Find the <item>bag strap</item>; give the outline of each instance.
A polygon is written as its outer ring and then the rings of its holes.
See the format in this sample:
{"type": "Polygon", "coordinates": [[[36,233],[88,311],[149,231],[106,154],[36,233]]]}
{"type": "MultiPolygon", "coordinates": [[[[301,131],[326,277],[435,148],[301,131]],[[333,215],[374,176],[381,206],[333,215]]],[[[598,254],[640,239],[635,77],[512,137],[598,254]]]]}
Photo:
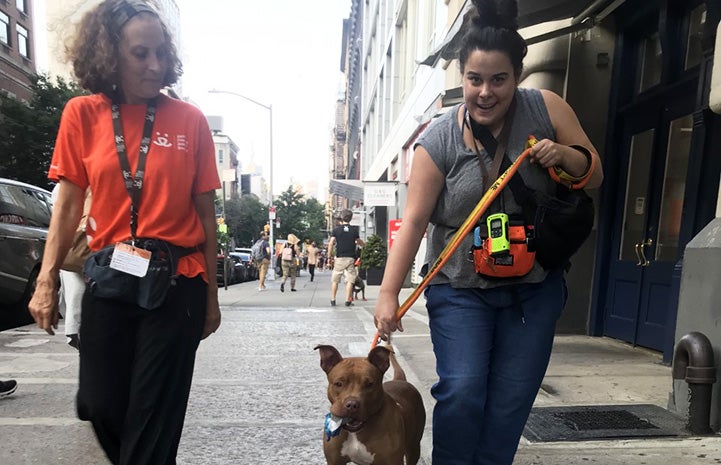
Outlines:
{"type": "MultiPolygon", "coordinates": [[[[464,116],[465,121],[464,125],[471,129],[474,148],[479,161],[483,182],[482,190],[486,191],[486,182],[491,183],[498,178],[505,157],[507,160],[506,149],[514,118],[516,106],[516,99],[514,95],[506,115],[503,127],[496,140],[490,130],[485,126],[476,123],[470,117],[467,107],[464,116]],[[494,153],[492,161],[491,172],[487,172],[485,164],[480,151],[476,143],[477,138],[486,149],[488,154],[494,153]]],[[[503,196],[502,193],[499,198],[503,208],[503,196]]]]}

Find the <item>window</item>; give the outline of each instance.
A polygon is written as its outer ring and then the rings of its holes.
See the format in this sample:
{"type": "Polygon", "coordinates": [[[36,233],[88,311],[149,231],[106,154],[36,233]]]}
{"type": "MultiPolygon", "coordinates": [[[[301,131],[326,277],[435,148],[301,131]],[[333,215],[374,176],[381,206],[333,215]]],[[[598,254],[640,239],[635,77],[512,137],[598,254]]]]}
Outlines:
{"type": "Polygon", "coordinates": [[[688,69],[699,64],[702,58],[702,41],[703,31],[706,21],[706,7],[704,3],[691,11],[690,17],[685,60],[685,69],[688,69]]]}
{"type": "Polygon", "coordinates": [[[657,31],[642,40],[641,45],[641,73],[639,87],[639,92],[642,92],[660,83],[662,70],[662,47],[659,34],[657,31]]]}
{"type": "Polygon", "coordinates": [[[224,157],[224,151],[223,149],[219,149],[218,152],[218,161],[221,165],[223,163],[224,157]]]}
{"type": "Polygon", "coordinates": [[[5,43],[3,44],[9,45],[9,41],[10,21],[8,16],[4,12],[0,11],[0,42],[5,43]]]}
{"type": "Polygon", "coordinates": [[[18,10],[19,11],[23,13],[27,14],[26,5],[26,0],[16,0],[16,6],[18,10]]]}
{"type": "Polygon", "coordinates": [[[16,25],[18,40],[18,50],[21,55],[26,58],[29,58],[29,35],[28,30],[18,24],[16,25]]]}
{"type": "Polygon", "coordinates": [[[48,195],[42,192],[28,187],[0,183],[0,223],[6,223],[48,228],[51,213],[48,195]]]}

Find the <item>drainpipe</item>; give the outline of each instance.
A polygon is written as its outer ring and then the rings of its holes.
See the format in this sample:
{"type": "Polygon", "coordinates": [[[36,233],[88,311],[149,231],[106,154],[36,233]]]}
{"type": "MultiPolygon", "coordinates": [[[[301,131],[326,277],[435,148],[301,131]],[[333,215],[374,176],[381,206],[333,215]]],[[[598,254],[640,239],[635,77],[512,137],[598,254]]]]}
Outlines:
{"type": "Polygon", "coordinates": [[[713,384],[716,380],[716,373],[713,349],[709,340],[705,335],[699,332],[691,332],[681,338],[675,348],[673,359],[672,378],[679,380],[685,379],[689,386],[689,407],[687,428],[691,433],[701,435],[713,433],[710,427],[710,410],[713,384]]]}

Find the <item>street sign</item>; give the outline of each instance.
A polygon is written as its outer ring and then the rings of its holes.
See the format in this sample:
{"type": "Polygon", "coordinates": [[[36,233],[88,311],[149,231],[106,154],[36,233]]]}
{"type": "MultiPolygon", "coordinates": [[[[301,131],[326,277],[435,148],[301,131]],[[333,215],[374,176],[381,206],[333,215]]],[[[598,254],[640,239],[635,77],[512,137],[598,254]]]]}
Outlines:
{"type": "Polygon", "coordinates": [[[395,239],[400,228],[402,223],[402,219],[394,219],[389,221],[389,226],[388,230],[389,234],[388,241],[388,245],[389,251],[392,246],[395,239]]]}
{"type": "Polygon", "coordinates": [[[276,217],[276,209],[274,206],[270,206],[269,209],[269,218],[270,220],[274,220],[276,217]]]}

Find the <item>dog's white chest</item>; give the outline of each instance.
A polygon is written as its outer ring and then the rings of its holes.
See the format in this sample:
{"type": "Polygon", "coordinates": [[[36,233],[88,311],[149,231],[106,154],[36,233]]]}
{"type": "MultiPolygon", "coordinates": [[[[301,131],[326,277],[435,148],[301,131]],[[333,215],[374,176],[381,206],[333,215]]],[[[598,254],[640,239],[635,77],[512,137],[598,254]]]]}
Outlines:
{"type": "Polygon", "coordinates": [[[343,444],[341,450],[341,454],[347,457],[357,465],[373,465],[375,454],[370,453],[364,444],[358,440],[356,433],[349,433],[347,439],[343,444]]]}

